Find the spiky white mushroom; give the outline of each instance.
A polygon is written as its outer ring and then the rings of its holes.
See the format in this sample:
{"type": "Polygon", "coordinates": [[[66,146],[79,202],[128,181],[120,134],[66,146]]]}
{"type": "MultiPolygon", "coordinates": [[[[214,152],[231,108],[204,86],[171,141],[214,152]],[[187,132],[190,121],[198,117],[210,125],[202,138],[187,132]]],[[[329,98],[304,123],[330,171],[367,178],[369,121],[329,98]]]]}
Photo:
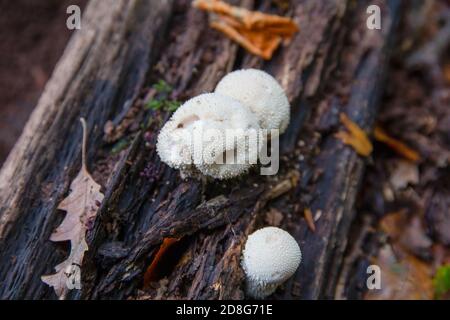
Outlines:
{"type": "Polygon", "coordinates": [[[290,105],[287,97],[283,89],[274,77],[263,71],[254,69],[245,69],[232,72],[225,76],[217,85],[215,92],[228,96],[237,100],[252,110],[257,115],[261,129],[278,129],[280,134],[284,132],[288,125],[290,117],[290,105]]]}
{"type": "Polygon", "coordinates": [[[301,251],[295,239],[287,232],[279,228],[273,227],[267,227],[258,230],[249,236],[244,249],[241,264],[246,276],[246,294],[251,297],[257,299],[262,299],[272,294],[280,284],[284,282],[294,274],[298,267],[301,261],[301,251]]]}
{"type": "Polygon", "coordinates": [[[158,153],[163,162],[174,168],[181,169],[188,173],[195,167],[204,174],[219,179],[224,179],[234,177],[246,171],[251,165],[250,161],[246,161],[247,156],[257,157],[258,149],[251,148],[247,145],[249,138],[254,136],[248,132],[257,132],[260,128],[256,116],[246,107],[234,99],[217,93],[205,93],[191,99],[181,105],[161,130],[158,137],[157,148],[158,153]],[[230,158],[225,159],[225,163],[220,161],[224,154],[230,155],[233,150],[237,150],[237,158],[234,163],[230,163],[230,158]],[[238,135],[238,139],[227,139],[227,132],[243,133],[243,135],[238,135]]]}

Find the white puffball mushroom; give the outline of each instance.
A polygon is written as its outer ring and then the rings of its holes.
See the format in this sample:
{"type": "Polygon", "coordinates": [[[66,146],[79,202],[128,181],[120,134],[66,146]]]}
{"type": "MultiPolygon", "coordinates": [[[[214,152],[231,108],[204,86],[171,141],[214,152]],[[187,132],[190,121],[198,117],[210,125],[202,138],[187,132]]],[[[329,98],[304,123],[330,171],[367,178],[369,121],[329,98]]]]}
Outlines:
{"type": "Polygon", "coordinates": [[[258,145],[258,139],[263,137],[258,137],[259,127],[256,117],[248,110],[249,114],[245,114],[245,118],[254,119],[248,124],[247,129],[238,132],[234,132],[233,140],[226,140],[225,147],[219,151],[214,159],[218,161],[209,162],[205,161],[201,164],[196,165],[196,167],[202,174],[210,176],[217,179],[229,179],[240,175],[246,172],[254,164],[256,164],[261,143],[258,145]],[[253,156],[253,162],[250,161],[250,156],[253,156]]]}
{"type": "Polygon", "coordinates": [[[288,232],[276,227],[266,227],[256,231],[248,237],[243,253],[241,264],[246,276],[246,294],[251,297],[257,299],[262,299],[274,293],[277,287],[293,275],[297,269],[301,261],[301,251],[296,241],[288,232]]]}
{"type": "Polygon", "coordinates": [[[283,89],[274,77],[263,71],[255,69],[242,69],[230,73],[221,80],[216,87],[215,92],[228,96],[237,100],[249,108],[257,115],[261,129],[278,129],[280,134],[284,132],[289,123],[290,115],[290,105],[287,97],[283,89]]]}
{"type": "MultiPolygon", "coordinates": [[[[225,163],[221,164],[215,163],[215,159],[222,156],[225,151],[236,149],[249,139],[226,140],[225,135],[227,130],[241,130],[247,133],[250,129],[256,132],[260,129],[256,116],[246,107],[236,100],[218,93],[205,93],[191,99],[181,105],[161,130],[158,137],[157,150],[161,160],[173,168],[180,169],[189,174],[194,165],[202,173],[218,179],[224,179],[237,176],[246,171],[252,165],[245,161],[246,152],[251,151],[246,147],[244,154],[237,153],[237,160],[235,164],[225,163]],[[209,129],[215,129],[216,135],[207,135],[209,129]]],[[[259,150],[254,150],[256,157],[259,150]]]]}

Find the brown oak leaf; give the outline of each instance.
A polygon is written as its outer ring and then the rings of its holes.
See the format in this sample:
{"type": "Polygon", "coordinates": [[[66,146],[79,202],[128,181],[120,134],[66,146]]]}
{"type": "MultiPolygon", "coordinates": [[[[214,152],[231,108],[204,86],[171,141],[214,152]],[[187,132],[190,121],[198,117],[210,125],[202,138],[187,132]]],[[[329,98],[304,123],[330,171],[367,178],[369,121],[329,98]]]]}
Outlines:
{"type": "Polygon", "coordinates": [[[54,288],[56,295],[61,299],[65,298],[69,290],[75,288],[80,289],[79,283],[80,277],[80,273],[79,269],[82,264],[84,253],[88,250],[88,246],[86,242],[86,232],[91,228],[99,207],[104,197],[100,190],[101,186],[97,184],[87,170],[86,163],[86,121],[82,118],[80,118],[83,128],[82,161],[82,166],[80,172],[72,182],[70,186],[70,192],[68,196],[59,203],[58,209],[66,211],[66,216],[62,222],[51,235],[50,240],[55,242],[66,241],[71,241],[71,250],[68,258],[55,267],[55,274],[40,277],[46,284],[54,288]]]}

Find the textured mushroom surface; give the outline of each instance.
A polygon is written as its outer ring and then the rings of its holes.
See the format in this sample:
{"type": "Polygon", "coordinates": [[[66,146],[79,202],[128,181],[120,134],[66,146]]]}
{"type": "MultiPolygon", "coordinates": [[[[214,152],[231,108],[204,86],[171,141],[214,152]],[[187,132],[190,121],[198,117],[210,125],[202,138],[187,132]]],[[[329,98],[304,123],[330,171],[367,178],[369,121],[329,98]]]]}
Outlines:
{"type": "Polygon", "coordinates": [[[255,142],[253,137],[257,135],[260,128],[256,117],[250,110],[235,99],[216,93],[205,93],[188,100],[178,109],[160,131],[157,144],[157,149],[162,161],[174,168],[181,169],[188,173],[190,169],[194,166],[202,173],[219,179],[230,178],[245,172],[251,165],[248,160],[250,156],[249,152],[253,152],[251,156],[257,158],[258,148],[249,148],[251,142],[255,142]],[[226,134],[235,134],[237,139],[227,139],[226,134]],[[236,153],[234,161],[230,155],[236,153]]]}
{"type": "Polygon", "coordinates": [[[249,108],[256,114],[262,129],[278,129],[280,134],[284,132],[289,124],[290,114],[290,105],[286,95],[283,89],[274,77],[263,71],[254,69],[242,69],[230,73],[221,80],[216,87],[215,92],[228,96],[237,100],[249,108]]]}
{"type": "Polygon", "coordinates": [[[246,291],[248,295],[254,298],[263,298],[273,293],[277,289],[275,288],[293,275],[297,269],[301,261],[301,251],[295,239],[287,232],[281,229],[274,227],[266,227],[255,232],[249,236],[244,249],[242,259],[242,266],[246,275],[246,291]]]}

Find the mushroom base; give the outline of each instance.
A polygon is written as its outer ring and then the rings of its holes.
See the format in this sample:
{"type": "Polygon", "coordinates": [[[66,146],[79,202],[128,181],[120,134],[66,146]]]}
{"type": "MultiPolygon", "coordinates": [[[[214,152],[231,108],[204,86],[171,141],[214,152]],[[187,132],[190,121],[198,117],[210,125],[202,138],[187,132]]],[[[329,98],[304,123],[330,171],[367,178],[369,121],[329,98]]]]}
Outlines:
{"type": "Polygon", "coordinates": [[[256,299],[263,299],[269,296],[274,293],[277,288],[279,284],[275,284],[273,283],[269,284],[254,280],[248,279],[247,278],[245,288],[246,292],[246,296],[256,299]]]}

